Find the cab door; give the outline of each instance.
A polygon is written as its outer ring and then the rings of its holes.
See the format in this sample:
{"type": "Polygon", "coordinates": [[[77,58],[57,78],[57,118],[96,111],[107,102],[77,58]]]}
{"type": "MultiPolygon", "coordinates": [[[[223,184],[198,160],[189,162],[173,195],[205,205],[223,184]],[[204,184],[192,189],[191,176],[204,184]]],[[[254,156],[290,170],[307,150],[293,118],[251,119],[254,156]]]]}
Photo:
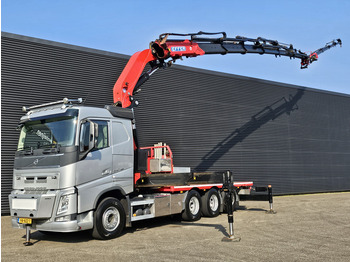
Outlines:
{"type": "Polygon", "coordinates": [[[111,121],[112,128],[112,132],[111,136],[112,140],[112,154],[113,170],[113,174],[112,178],[115,185],[123,189],[124,192],[127,193],[133,191],[134,167],[134,152],[132,135],[132,131],[131,120],[117,119],[111,121]]]}
{"type": "Polygon", "coordinates": [[[112,172],[112,149],[110,145],[110,122],[107,120],[102,120],[88,119],[91,121],[86,121],[81,124],[80,139],[80,155],[84,157],[78,162],[76,174],[76,184],[79,185],[87,182],[92,181],[111,176],[112,172]],[[89,144],[93,136],[89,131],[92,124],[98,125],[97,126],[94,136],[94,148],[84,156],[84,152],[89,149],[89,144]]]}

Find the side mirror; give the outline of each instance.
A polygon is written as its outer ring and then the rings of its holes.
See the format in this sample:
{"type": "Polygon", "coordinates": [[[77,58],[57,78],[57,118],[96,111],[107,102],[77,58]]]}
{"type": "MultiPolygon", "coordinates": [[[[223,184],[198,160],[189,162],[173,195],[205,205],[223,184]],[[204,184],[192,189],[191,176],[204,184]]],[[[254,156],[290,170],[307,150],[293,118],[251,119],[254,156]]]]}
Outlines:
{"type": "Polygon", "coordinates": [[[88,119],[84,119],[81,124],[80,137],[80,151],[79,158],[80,160],[84,158],[89,152],[95,148],[97,144],[98,130],[98,124],[97,124],[92,121],[88,119]]]}
{"type": "Polygon", "coordinates": [[[92,120],[86,120],[90,123],[89,138],[89,152],[97,146],[98,130],[98,124],[91,121],[92,120]]]}

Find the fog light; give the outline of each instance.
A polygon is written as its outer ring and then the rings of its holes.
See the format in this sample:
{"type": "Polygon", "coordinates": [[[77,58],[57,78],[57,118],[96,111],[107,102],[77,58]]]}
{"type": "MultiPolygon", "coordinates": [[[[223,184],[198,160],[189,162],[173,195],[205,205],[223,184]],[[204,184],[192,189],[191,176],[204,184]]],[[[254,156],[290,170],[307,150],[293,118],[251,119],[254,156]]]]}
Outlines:
{"type": "Polygon", "coordinates": [[[66,215],[68,216],[64,216],[58,217],[54,220],[57,222],[66,222],[71,220],[71,216],[70,215],[66,215]]]}

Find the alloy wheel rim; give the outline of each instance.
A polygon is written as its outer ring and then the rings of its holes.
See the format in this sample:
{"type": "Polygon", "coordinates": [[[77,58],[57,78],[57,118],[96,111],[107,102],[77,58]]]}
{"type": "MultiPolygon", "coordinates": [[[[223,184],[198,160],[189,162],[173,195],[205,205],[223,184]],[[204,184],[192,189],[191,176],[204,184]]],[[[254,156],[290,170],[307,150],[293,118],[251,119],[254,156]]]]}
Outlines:
{"type": "Polygon", "coordinates": [[[120,214],[116,207],[108,207],[110,208],[106,209],[104,213],[103,212],[102,222],[104,229],[106,229],[108,231],[114,231],[118,226],[120,222],[120,214]]]}

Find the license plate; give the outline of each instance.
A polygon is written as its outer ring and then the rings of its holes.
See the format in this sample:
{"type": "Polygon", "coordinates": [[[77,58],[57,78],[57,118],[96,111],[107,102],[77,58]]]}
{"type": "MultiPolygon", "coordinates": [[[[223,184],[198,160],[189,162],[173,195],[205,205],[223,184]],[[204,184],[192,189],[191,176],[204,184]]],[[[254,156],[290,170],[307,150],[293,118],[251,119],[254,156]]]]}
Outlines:
{"type": "Polygon", "coordinates": [[[23,224],[32,224],[32,219],[30,218],[19,218],[17,219],[18,223],[23,224]]]}
{"type": "Polygon", "coordinates": [[[27,199],[15,198],[17,199],[12,199],[12,209],[31,210],[36,210],[37,208],[37,199],[27,199]]]}

